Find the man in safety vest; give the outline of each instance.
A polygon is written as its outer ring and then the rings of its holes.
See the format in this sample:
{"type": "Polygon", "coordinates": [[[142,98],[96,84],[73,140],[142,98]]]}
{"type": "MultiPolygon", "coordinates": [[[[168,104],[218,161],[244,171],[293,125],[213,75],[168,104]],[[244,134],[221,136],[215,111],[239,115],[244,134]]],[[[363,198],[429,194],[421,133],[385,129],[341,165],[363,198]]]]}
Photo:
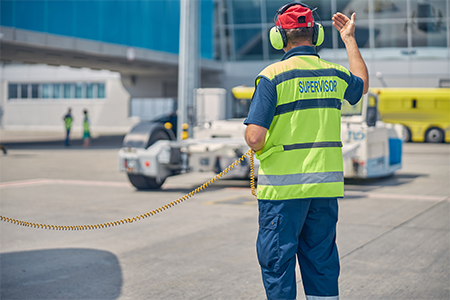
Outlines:
{"type": "Polygon", "coordinates": [[[90,126],[87,109],[84,109],[83,114],[84,112],[83,129],[83,147],[89,147],[90,145],[90,126]]]}
{"type": "Polygon", "coordinates": [[[260,161],[257,190],[259,213],[259,229],[257,241],[257,252],[267,299],[296,299],[296,280],[295,276],[296,256],[299,262],[304,290],[308,300],[326,299],[331,300],[338,299],[339,258],[336,243],[336,227],[338,216],[337,198],[342,198],[344,194],[343,161],[340,134],[341,117],[339,112],[344,98],[354,106],[368,90],[368,72],[355,40],[355,13],[350,18],[340,13],[333,15],[333,25],[339,32],[347,50],[350,71],[339,65],[319,59],[314,47],[321,44],[324,38],[322,25],[314,22],[312,8],[300,3],[289,3],[277,10],[276,25],[270,32],[271,44],[277,49],[283,49],[285,53],[281,60],[265,68],[256,78],[256,87],[248,117],[244,122],[247,126],[245,137],[247,143],[260,161]]]}
{"type": "Polygon", "coordinates": [[[72,126],[73,120],[73,118],[71,114],[71,108],[69,108],[67,113],[63,118],[64,123],[65,125],[66,133],[65,146],[70,146],[70,131],[72,126]]]}

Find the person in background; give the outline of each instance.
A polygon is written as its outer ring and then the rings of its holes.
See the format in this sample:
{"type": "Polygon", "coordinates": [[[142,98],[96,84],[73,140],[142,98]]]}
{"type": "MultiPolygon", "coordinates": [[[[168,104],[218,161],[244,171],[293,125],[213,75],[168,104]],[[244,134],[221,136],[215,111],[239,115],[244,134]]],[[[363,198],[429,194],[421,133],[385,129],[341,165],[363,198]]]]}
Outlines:
{"type": "Polygon", "coordinates": [[[256,78],[256,86],[248,116],[244,122],[247,126],[245,134],[246,142],[260,161],[257,192],[259,215],[259,230],[256,244],[258,260],[261,267],[262,278],[268,299],[297,299],[295,271],[297,258],[299,263],[304,291],[308,300],[335,300],[339,299],[338,280],[340,269],[339,257],[336,243],[336,226],[338,218],[338,199],[344,197],[344,188],[342,146],[340,134],[341,119],[340,110],[344,98],[354,106],[368,90],[368,72],[355,40],[355,13],[350,18],[338,12],[333,17],[333,25],[338,30],[345,45],[349,61],[349,70],[339,65],[320,59],[314,47],[322,43],[324,36],[322,25],[314,22],[313,8],[300,3],[289,3],[277,10],[276,25],[270,32],[270,40],[275,49],[283,49],[285,53],[281,60],[265,68],[256,78]]]}
{"type": "Polygon", "coordinates": [[[90,145],[90,127],[88,115],[88,112],[85,108],[83,112],[84,113],[83,128],[83,147],[89,147],[90,145]]]}
{"type": "Polygon", "coordinates": [[[71,114],[71,108],[68,108],[68,112],[67,113],[63,118],[64,123],[65,125],[66,133],[65,146],[70,146],[70,133],[73,121],[73,118],[71,114]]]}

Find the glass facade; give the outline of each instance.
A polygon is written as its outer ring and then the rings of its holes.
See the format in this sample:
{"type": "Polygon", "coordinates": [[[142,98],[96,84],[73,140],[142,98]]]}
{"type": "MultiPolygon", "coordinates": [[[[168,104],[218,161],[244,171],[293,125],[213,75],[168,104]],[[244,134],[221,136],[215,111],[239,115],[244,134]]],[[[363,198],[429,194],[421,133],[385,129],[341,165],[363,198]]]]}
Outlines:
{"type": "MultiPolygon", "coordinates": [[[[315,19],[323,24],[325,32],[325,41],[317,50],[345,48],[337,31],[333,28],[331,19],[333,14],[338,11],[350,16],[354,11],[356,15],[356,37],[359,47],[373,50],[384,49],[388,50],[395,48],[401,50],[396,52],[399,58],[405,55],[413,55],[415,52],[414,48],[425,47],[441,50],[444,54],[450,44],[449,37],[449,0],[307,0],[302,3],[318,8],[315,12],[315,19]]],[[[283,52],[272,48],[268,36],[269,29],[275,24],[274,17],[277,9],[286,3],[286,0],[224,0],[219,3],[223,6],[224,15],[217,19],[217,34],[221,36],[220,40],[222,44],[218,47],[217,58],[224,60],[269,60],[281,58],[283,52]]]]}
{"type": "Polygon", "coordinates": [[[106,99],[105,83],[92,83],[87,83],[15,83],[8,83],[8,99],[75,99],[106,99]]]}

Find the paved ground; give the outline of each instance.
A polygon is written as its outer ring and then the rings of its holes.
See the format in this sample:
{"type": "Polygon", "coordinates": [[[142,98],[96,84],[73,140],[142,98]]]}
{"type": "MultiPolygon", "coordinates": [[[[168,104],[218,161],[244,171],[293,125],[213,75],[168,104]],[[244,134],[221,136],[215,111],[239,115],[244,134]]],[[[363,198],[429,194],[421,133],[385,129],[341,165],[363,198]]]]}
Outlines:
{"type": "MultiPolygon", "coordinates": [[[[113,228],[79,232],[51,231],[21,227],[4,222],[0,223],[0,299],[265,299],[254,246],[257,232],[257,206],[248,189],[248,181],[222,181],[186,202],[147,219],[113,228]]],[[[404,168],[389,178],[365,181],[346,181],[346,197],[340,201],[340,219],[338,227],[338,242],[342,267],[340,281],[341,299],[361,300],[382,299],[450,299],[450,250],[449,195],[450,145],[406,144],[404,150],[404,168]]],[[[9,148],[8,155],[0,155],[0,214],[32,222],[68,225],[102,223],[135,216],[157,208],[181,196],[202,183],[213,174],[205,173],[183,175],[169,179],[159,192],[140,192],[131,187],[124,174],[118,172],[117,152],[121,136],[95,139],[92,148],[84,149],[79,145],[65,149],[60,140],[6,143],[9,148]]],[[[303,299],[301,281],[298,277],[299,299],[303,299]]]]}

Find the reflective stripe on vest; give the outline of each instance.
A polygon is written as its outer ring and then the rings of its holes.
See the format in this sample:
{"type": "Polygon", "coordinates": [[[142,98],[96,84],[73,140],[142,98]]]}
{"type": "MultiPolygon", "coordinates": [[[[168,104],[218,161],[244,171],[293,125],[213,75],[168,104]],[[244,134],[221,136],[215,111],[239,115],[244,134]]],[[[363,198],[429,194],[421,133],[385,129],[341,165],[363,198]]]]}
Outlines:
{"type": "Polygon", "coordinates": [[[293,111],[306,109],[317,108],[334,108],[340,110],[341,108],[341,100],[337,99],[308,99],[306,100],[298,100],[293,102],[280,105],[276,108],[275,115],[278,115],[293,111]]]}
{"type": "Polygon", "coordinates": [[[311,143],[306,143],[289,145],[285,145],[283,146],[284,150],[285,151],[297,149],[318,148],[331,147],[342,147],[342,142],[315,142],[311,143]]]}
{"type": "Polygon", "coordinates": [[[343,182],[343,172],[322,172],[318,173],[302,173],[298,174],[278,175],[258,175],[258,184],[264,185],[279,186],[287,185],[306,184],[326,183],[335,182],[343,182]]]}
{"type": "Polygon", "coordinates": [[[265,146],[257,157],[261,162],[258,178],[258,199],[265,200],[287,200],[294,199],[343,197],[343,167],[340,134],[340,111],[343,98],[351,75],[344,67],[324,61],[314,56],[295,56],[283,61],[270,65],[260,73],[256,81],[257,85],[261,76],[265,77],[275,84],[277,92],[277,103],[274,117],[266,136],[265,146]]]}
{"type": "Polygon", "coordinates": [[[342,142],[314,142],[312,143],[293,144],[291,145],[280,145],[273,147],[269,149],[263,153],[259,154],[256,154],[257,158],[262,161],[263,160],[267,157],[273,153],[277,152],[293,150],[298,149],[319,148],[333,147],[337,147],[341,148],[342,146],[342,142]]]}

